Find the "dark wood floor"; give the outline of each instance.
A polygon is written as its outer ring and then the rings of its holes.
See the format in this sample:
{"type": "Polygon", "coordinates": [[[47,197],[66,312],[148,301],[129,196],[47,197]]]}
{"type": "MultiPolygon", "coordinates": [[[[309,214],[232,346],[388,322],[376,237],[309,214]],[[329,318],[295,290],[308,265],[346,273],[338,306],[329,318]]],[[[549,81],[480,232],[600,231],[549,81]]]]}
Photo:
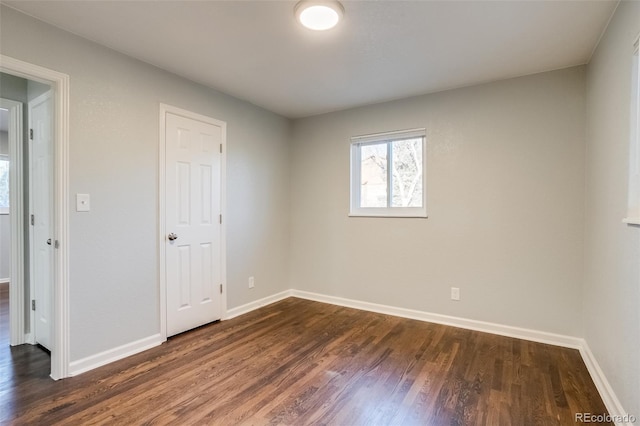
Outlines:
{"type": "MultiPolygon", "coordinates": [[[[136,424],[305,425],[312,424],[343,425],[574,425],[574,412],[607,413],[577,351],[536,343],[290,298],[235,319],[210,325],[176,337],[159,347],[77,377],[55,382],[49,379],[47,355],[29,346],[8,349],[4,344],[0,353],[0,424],[136,424]]],[[[2,316],[8,311],[3,303],[2,316]]]]}

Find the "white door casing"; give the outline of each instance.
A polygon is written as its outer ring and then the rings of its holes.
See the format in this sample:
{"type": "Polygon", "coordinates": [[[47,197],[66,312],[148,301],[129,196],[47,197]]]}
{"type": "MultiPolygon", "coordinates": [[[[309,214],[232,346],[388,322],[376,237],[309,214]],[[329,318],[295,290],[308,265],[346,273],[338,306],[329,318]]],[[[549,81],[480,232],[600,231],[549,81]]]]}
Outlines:
{"type": "MultiPolygon", "coordinates": [[[[43,67],[0,54],[0,71],[9,74],[50,85],[53,92],[54,134],[53,138],[54,148],[54,217],[53,228],[56,240],[59,244],[55,250],[54,261],[54,281],[52,303],[52,323],[51,378],[57,380],[68,376],[69,372],[70,335],[69,324],[69,216],[69,94],[70,80],[68,75],[43,67]]],[[[10,282],[11,288],[14,294],[10,302],[11,306],[10,313],[12,327],[21,321],[16,317],[22,313],[20,306],[24,305],[24,292],[17,291],[19,282],[10,282]]],[[[16,239],[23,239],[23,229],[30,224],[18,222],[17,226],[16,239]]],[[[20,197],[24,192],[20,180],[12,182],[12,187],[20,197]]],[[[16,256],[12,261],[19,261],[20,254],[14,246],[11,253],[16,256]]],[[[15,213],[13,204],[10,212],[15,213]]],[[[17,330],[24,334],[24,330],[17,330]]],[[[28,337],[23,335],[24,340],[28,337]]]]}
{"type": "Polygon", "coordinates": [[[34,321],[32,330],[35,342],[40,344],[46,348],[51,350],[51,323],[53,280],[53,257],[54,241],[52,229],[53,217],[53,141],[52,128],[53,122],[51,90],[29,102],[30,153],[29,157],[30,169],[30,214],[32,218],[32,222],[30,235],[32,298],[35,302],[34,321]]]}
{"type": "Polygon", "coordinates": [[[174,112],[164,111],[165,160],[164,171],[165,177],[164,200],[165,228],[164,241],[164,274],[166,289],[166,335],[171,336],[222,318],[223,251],[221,218],[222,212],[222,149],[225,133],[224,123],[209,119],[205,121],[174,112]]]}

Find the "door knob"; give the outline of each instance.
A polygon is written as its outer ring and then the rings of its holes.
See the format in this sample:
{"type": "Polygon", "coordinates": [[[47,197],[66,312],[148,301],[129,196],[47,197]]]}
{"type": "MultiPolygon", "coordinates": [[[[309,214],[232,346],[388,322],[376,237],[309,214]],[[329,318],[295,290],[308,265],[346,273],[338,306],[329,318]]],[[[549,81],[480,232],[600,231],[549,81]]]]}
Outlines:
{"type": "Polygon", "coordinates": [[[169,241],[173,241],[177,239],[178,237],[178,235],[174,233],[170,233],[167,238],[168,238],[169,241]]]}
{"type": "Polygon", "coordinates": [[[49,245],[53,244],[52,243],[52,241],[49,237],[49,239],[47,239],[46,243],[49,245]]]}

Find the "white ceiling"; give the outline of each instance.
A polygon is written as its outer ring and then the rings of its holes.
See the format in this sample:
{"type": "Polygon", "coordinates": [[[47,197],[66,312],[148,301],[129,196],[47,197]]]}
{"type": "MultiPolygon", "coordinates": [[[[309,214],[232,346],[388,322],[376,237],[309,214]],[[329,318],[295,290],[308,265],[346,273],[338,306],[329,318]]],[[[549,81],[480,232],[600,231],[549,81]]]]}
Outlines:
{"type": "Polygon", "coordinates": [[[3,1],[6,5],[124,53],[288,117],[296,118],[368,104],[587,63],[618,1],[384,1],[343,1],[345,16],[339,27],[327,32],[315,32],[302,28],[293,18],[294,1],[3,1]]]}

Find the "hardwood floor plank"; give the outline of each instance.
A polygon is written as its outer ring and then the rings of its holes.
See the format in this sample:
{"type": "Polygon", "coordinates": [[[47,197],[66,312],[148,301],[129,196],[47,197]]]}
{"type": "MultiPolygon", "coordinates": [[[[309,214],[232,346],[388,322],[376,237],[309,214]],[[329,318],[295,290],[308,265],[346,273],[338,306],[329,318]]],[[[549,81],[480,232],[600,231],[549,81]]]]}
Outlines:
{"type": "Polygon", "coordinates": [[[45,353],[29,345],[0,348],[0,424],[95,425],[119,424],[288,425],[571,425],[576,412],[607,413],[578,351],[488,334],[372,313],[298,299],[289,298],[232,320],[211,324],[174,337],[159,347],[75,377],[56,382],[48,378],[49,358],[45,353]]]}

